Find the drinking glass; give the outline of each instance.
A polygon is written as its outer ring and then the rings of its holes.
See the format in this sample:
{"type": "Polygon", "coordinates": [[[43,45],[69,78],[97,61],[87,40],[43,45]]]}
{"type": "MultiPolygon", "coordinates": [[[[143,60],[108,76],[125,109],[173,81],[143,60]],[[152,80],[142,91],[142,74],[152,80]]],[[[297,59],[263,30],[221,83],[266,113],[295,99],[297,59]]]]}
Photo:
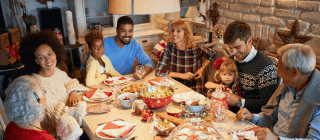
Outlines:
{"type": "Polygon", "coordinates": [[[218,119],[219,123],[219,127],[216,129],[219,131],[224,131],[222,127],[221,126],[221,122],[224,118],[227,112],[226,106],[224,104],[223,105],[221,101],[219,104],[219,100],[218,103],[217,101],[214,107],[214,111],[215,115],[218,119]]]}
{"type": "Polygon", "coordinates": [[[155,137],[152,139],[156,140],[156,136],[159,131],[160,130],[156,127],[159,119],[153,116],[151,116],[147,118],[147,123],[149,132],[155,137]]]}
{"type": "Polygon", "coordinates": [[[137,65],[136,68],[136,73],[137,75],[140,79],[140,84],[142,84],[142,78],[145,73],[145,70],[143,65],[137,65]]]}
{"type": "Polygon", "coordinates": [[[166,73],[162,73],[161,75],[160,73],[161,80],[160,81],[161,85],[165,86],[169,86],[168,74],[166,73]]]}
{"type": "Polygon", "coordinates": [[[119,89],[120,83],[117,81],[113,81],[111,88],[112,86],[112,90],[115,96],[115,104],[113,105],[118,106],[122,105],[121,104],[118,98],[118,97],[120,93],[119,94],[119,89]]]}

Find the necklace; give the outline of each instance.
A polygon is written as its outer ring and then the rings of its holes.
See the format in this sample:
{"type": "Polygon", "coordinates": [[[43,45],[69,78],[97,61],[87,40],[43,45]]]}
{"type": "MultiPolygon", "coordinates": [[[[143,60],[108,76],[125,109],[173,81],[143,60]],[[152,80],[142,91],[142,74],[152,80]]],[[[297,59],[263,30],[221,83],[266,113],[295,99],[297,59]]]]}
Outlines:
{"type": "Polygon", "coordinates": [[[31,124],[28,124],[31,126],[43,131],[43,129],[38,127],[31,124]]]}

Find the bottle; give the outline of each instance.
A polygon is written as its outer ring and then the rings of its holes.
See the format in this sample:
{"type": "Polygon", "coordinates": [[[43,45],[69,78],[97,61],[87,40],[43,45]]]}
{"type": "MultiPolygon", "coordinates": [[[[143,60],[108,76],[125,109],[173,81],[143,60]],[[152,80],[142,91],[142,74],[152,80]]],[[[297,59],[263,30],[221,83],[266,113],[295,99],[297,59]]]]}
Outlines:
{"type": "Polygon", "coordinates": [[[63,41],[63,37],[62,34],[58,28],[54,28],[54,31],[52,32],[56,33],[57,37],[62,45],[64,45],[63,41]]]}

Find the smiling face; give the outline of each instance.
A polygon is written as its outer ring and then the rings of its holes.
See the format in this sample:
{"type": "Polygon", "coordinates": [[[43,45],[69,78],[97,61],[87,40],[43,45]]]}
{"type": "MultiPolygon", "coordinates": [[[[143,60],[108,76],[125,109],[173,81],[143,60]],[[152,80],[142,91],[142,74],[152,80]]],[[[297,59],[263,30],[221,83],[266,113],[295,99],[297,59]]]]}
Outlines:
{"type": "Polygon", "coordinates": [[[250,36],[247,41],[247,42],[244,41],[239,38],[233,43],[232,44],[228,44],[230,50],[234,55],[236,60],[241,61],[245,59],[248,55],[251,50],[252,44],[252,39],[250,36]]]}
{"type": "Polygon", "coordinates": [[[124,24],[120,25],[117,29],[117,36],[121,42],[121,43],[125,45],[129,44],[133,35],[133,25],[129,24],[124,24]]]}
{"type": "Polygon", "coordinates": [[[52,49],[51,47],[46,44],[42,44],[44,45],[40,45],[39,47],[34,53],[36,59],[35,60],[37,64],[41,66],[41,70],[48,71],[53,71],[56,66],[57,62],[56,55],[52,49]]]}
{"type": "Polygon", "coordinates": [[[222,71],[224,72],[220,72],[219,75],[223,83],[228,84],[228,85],[232,83],[234,80],[234,78],[235,76],[233,72],[222,71]]]}
{"type": "Polygon", "coordinates": [[[92,53],[91,52],[92,57],[94,57],[96,59],[102,58],[101,57],[104,53],[104,47],[103,40],[101,39],[95,39],[94,41],[93,39],[91,46],[90,45],[90,50],[92,53]]]}
{"type": "Polygon", "coordinates": [[[171,32],[172,32],[171,36],[173,40],[173,44],[174,43],[178,45],[182,45],[184,42],[184,36],[185,38],[184,34],[184,30],[180,28],[174,27],[176,28],[173,28],[171,32]]]}

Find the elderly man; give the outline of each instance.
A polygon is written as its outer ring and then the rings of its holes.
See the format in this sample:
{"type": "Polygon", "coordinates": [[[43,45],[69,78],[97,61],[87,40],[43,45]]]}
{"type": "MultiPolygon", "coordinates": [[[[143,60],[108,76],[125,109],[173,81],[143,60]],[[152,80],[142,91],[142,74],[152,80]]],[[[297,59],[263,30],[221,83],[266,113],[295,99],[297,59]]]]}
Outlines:
{"type": "Polygon", "coordinates": [[[279,60],[277,64],[278,69],[277,70],[278,74],[283,78],[283,84],[279,86],[268,102],[266,106],[263,106],[259,114],[251,114],[246,108],[242,108],[237,114],[237,118],[240,120],[248,120],[264,128],[255,129],[255,134],[258,139],[275,140],[279,139],[300,138],[320,139],[320,87],[319,89],[320,81],[320,72],[315,67],[316,61],[316,57],[315,53],[311,47],[307,45],[297,44],[290,44],[282,47],[278,50],[279,60]]]}
{"type": "MultiPolygon", "coordinates": [[[[143,76],[141,77],[143,77],[152,71],[155,67],[153,62],[149,56],[145,53],[142,46],[134,39],[132,39],[133,33],[133,21],[130,17],[126,16],[123,16],[118,19],[116,31],[117,35],[115,36],[110,37],[103,39],[105,50],[104,54],[109,58],[113,66],[120,74],[124,75],[131,74],[132,72],[133,67],[135,58],[139,61],[139,63],[145,66],[145,72],[143,76]]],[[[81,71],[85,69],[86,65],[86,60],[82,65],[80,69],[81,69],[81,71]]],[[[136,74],[134,71],[133,75],[138,79],[140,79],[136,74]]],[[[89,58],[88,56],[87,59],[89,58]]]]}
{"type": "Polygon", "coordinates": [[[228,44],[230,51],[234,54],[230,57],[236,60],[236,64],[238,68],[239,73],[239,77],[240,83],[243,88],[244,92],[241,97],[238,96],[232,93],[227,93],[227,97],[228,103],[231,107],[229,109],[236,113],[239,109],[244,107],[249,109],[251,112],[258,113],[261,111],[261,107],[266,104],[278,86],[277,83],[277,79],[276,68],[274,62],[266,55],[256,50],[252,44],[251,31],[250,27],[247,23],[240,21],[234,21],[227,26],[223,39],[225,44],[228,44]]]}

